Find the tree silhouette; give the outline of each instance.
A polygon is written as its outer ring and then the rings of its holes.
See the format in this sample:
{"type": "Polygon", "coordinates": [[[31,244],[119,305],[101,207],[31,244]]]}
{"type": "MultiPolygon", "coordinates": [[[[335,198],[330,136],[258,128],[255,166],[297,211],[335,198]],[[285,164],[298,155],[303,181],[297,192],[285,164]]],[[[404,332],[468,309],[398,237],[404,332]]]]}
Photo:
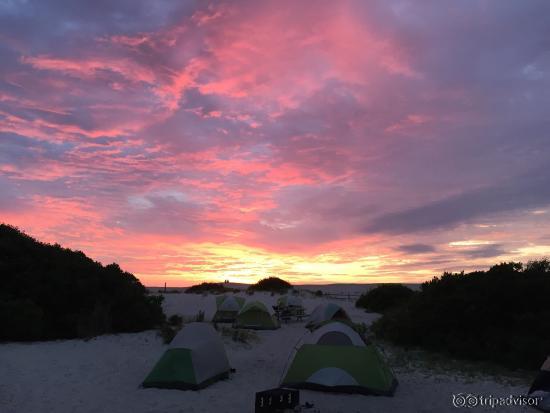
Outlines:
{"type": "Polygon", "coordinates": [[[33,340],[87,337],[106,333],[133,332],[152,328],[165,320],[161,305],[162,297],[149,295],[147,289],[131,274],[124,271],[115,263],[104,266],[90,259],[82,252],[63,248],[58,244],[51,245],[40,242],[9,225],[0,224],[0,340],[33,340]]]}

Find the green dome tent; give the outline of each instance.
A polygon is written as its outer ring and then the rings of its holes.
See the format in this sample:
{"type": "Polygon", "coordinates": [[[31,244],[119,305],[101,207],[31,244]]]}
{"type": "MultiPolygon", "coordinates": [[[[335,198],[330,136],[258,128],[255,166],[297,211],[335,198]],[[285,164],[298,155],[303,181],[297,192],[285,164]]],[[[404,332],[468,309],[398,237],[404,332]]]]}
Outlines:
{"type": "Polygon", "coordinates": [[[397,385],[397,381],[392,372],[383,359],[376,347],[345,323],[333,322],[324,325],[307,336],[296,353],[290,366],[287,370],[281,383],[281,387],[337,392],[369,394],[392,396],[397,385]]]}
{"type": "Polygon", "coordinates": [[[351,321],[348,315],[343,308],[336,304],[332,303],[326,303],[322,304],[319,304],[313,311],[308,319],[305,327],[311,330],[318,328],[322,325],[328,321],[335,320],[342,320],[351,321]]]}
{"type": "Polygon", "coordinates": [[[237,316],[234,326],[237,328],[244,328],[261,330],[268,329],[275,329],[279,328],[279,324],[274,315],[272,310],[259,301],[251,301],[245,304],[237,316]]]}
{"type": "Polygon", "coordinates": [[[211,325],[204,323],[191,323],[184,326],[182,330],[176,335],[163,355],[141,385],[146,388],[164,388],[188,390],[186,389],[197,390],[205,387],[220,379],[227,378],[230,368],[223,343],[218,334],[211,325]]]}
{"type": "Polygon", "coordinates": [[[212,322],[234,322],[239,312],[244,305],[245,299],[241,297],[222,295],[224,296],[216,296],[216,306],[217,310],[213,317],[212,322]]]}
{"type": "Polygon", "coordinates": [[[361,333],[354,329],[353,324],[346,320],[333,320],[325,323],[317,329],[313,331],[302,340],[302,344],[336,345],[348,345],[363,346],[371,342],[361,333]]]}

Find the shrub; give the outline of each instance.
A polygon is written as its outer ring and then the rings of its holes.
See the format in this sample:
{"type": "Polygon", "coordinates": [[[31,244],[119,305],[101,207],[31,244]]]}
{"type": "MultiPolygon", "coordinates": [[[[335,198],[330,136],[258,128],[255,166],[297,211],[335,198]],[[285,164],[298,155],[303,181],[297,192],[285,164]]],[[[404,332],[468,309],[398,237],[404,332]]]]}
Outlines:
{"type": "Polygon", "coordinates": [[[286,293],[290,289],[292,289],[292,285],[286,281],[281,279],[277,277],[270,277],[262,279],[255,284],[248,287],[248,291],[263,291],[281,293],[286,293]]]}
{"type": "Polygon", "coordinates": [[[211,293],[216,294],[220,294],[232,292],[237,292],[239,290],[227,287],[222,283],[217,283],[203,282],[203,283],[196,285],[190,287],[185,290],[185,293],[190,294],[206,294],[211,293]]]}
{"type": "Polygon", "coordinates": [[[237,342],[241,342],[247,344],[257,340],[258,338],[256,334],[256,333],[251,330],[241,329],[235,329],[232,336],[232,340],[237,342]]]}
{"type": "Polygon", "coordinates": [[[323,292],[320,290],[316,290],[314,294],[317,297],[321,297],[323,296],[323,292]]]}
{"type": "Polygon", "coordinates": [[[414,293],[411,289],[400,284],[383,284],[361,295],[356,302],[356,307],[364,308],[368,311],[382,313],[397,306],[401,305],[407,302],[414,293]]]}
{"type": "Polygon", "coordinates": [[[204,311],[200,310],[195,317],[195,321],[198,322],[203,322],[204,320],[205,315],[204,311]]]}
{"type": "Polygon", "coordinates": [[[351,323],[352,328],[358,333],[363,336],[366,336],[369,330],[367,326],[364,322],[360,322],[362,323],[351,323]]]}
{"type": "Polygon", "coordinates": [[[80,317],[78,322],[77,329],[78,336],[89,338],[102,334],[104,332],[112,330],[112,323],[109,306],[105,303],[97,302],[91,314],[80,317]]]}
{"type": "Polygon", "coordinates": [[[44,327],[44,311],[32,301],[27,299],[21,300],[12,300],[0,301],[0,340],[5,339],[9,339],[13,337],[18,340],[37,340],[41,338],[44,327]]]}
{"type": "MultiPolygon", "coordinates": [[[[195,322],[204,322],[204,311],[200,310],[196,315],[192,316],[181,316],[176,314],[172,315],[168,318],[166,322],[161,325],[158,331],[158,335],[162,337],[164,344],[169,344],[173,339],[178,332],[182,329],[185,324],[195,322]]],[[[218,327],[214,326],[216,329],[218,327]]]]}
{"type": "Polygon", "coordinates": [[[158,334],[162,339],[164,344],[169,344],[173,339],[179,330],[181,328],[176,328],[172,326],[171,326],[166,323],[162,325],[159,329],[158,334]]]}
{"type": "Polygon", "coordinates": [[[222,326],[220,330],[222,336],[229,337],[232,341],[248,344],[259,340],[257,333],[252,330],[242,329],[237,329],[225,326],[222,326]]]}
{"type": "Polygon", "coordinates": [[[487,271],[478,271],[467,274],[461,273],[446,273],[423,284],[420,292],[413,295],[405,305],[386,312],[373,326],[373,330],[379,335],[401,345],[422,347],[428,350],[444,352],[460,358],[489,361],[513,368],[538,368],[547,355],[550,344],[550,331],[547,327],[547,321],[550,317],[550,277],[546,265],[534,262],[527,265],[524,271],[520,263],[505,263],[494,266],[487,271]]]}
{"type": "Polygon", "coordinates": [[[63,248],[59,244],[52,245],[41,243],[11,226],[0,224],[0,340],[36,340],[87,337],[107,333],[134,332],[152,328],[161,324],[165,317],[161,305],[162,297],[149,295],[147,289],[131,274],[120,269],[117,264],[103,265],[88,258],[81,252],[63,248]]]}
{"type": "Polygon", "coordinates": [[[168,325],[176,327],[181,327],[183,323],[183,317],[179,316],[181,315],[174,314],[168,318],[168,325]]]}

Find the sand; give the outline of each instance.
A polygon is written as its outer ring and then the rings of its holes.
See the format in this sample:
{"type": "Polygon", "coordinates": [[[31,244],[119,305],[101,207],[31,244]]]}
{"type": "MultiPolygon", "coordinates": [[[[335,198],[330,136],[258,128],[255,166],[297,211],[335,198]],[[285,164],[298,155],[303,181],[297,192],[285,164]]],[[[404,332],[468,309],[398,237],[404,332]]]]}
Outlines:
{"type": "MultiPolygon", "coordinates": [[[[289,323],[278,330],[257,332],[260,341],[249,344],[238,343],[223,337],[230,362],[236,371],[229,380],[221,381],[199,392],[174,390],[142,389],[139,385],[163,353],[166,347],[154,331],[132,334],[106,335],[88,341],[78,340],[26,343],[9,343],[0,345],[0,413],[68,412],[126,413],[211,412],[245,413],[254,411],[254,392],[277,387],[293,348],[305,332],[304,323],[289,323]]],[[[324,413],[389,412],[457,412],[452,404],[452,395],[457,393],[491,395],[495,397],[526,394],[527,386],[512,386],[500,383],[490,378],[474,379],[455,373],[443,374],[395,369],[399,384],[394,397],[330,394],[301,390],[301,401],[313,403],[316,408],[303,411],[324,413]]],[[[202,309],[208,319],[212,317],[215,307],[213,296],[178,294],[167,294],[164,305],[167,315],[178,314],[190,317],[202,309]]],[[[351,301],[338,301],[349,313],[354,321],[369,324],[378,316],[356,309],[351,301]]],[[[478,407],[474,409],[457,409],[481,411],[532,412],[528,407],[478,407]]],[[[323,298],[304,299],[304,305],[309,313],[323,298]]],[[[258,293],[253,296],[270,305],[275,303],[276,297],[258,293]]]]}

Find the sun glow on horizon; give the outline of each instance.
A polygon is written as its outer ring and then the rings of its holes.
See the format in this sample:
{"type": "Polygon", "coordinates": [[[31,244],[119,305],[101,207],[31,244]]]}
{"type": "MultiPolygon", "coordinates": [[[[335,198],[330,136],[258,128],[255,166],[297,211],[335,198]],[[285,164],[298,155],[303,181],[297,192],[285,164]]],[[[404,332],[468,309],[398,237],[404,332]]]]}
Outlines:
{"type": "Polygon", "coordinates": [[[380,267],[379,257],[359,257],[349,262],[342,262],[343,258],[337,254],[301,255],[269,252],[263,249],[228,243],[219,244],[207,243],[186,245],[170,245],[171,253],[161,255],[159,259],[170,259],[164,265],[164,270],[159,273],[138,273],[147,285],[160,285],[165,281],[171,283],[182,283],[191,284],[206,281],[218,282],[229,279],[233,282],[244,283],[253,283],[264,277],[277,276],[284,278],[294,283],[309,283],[313,284],[343,282],[355,283],[366,282],[382,282],[393,279],[393,276],[383,277],[374,277],[372,270],[380,267]],[[184,262],[178,263],[179,258],[184,262]]]}

